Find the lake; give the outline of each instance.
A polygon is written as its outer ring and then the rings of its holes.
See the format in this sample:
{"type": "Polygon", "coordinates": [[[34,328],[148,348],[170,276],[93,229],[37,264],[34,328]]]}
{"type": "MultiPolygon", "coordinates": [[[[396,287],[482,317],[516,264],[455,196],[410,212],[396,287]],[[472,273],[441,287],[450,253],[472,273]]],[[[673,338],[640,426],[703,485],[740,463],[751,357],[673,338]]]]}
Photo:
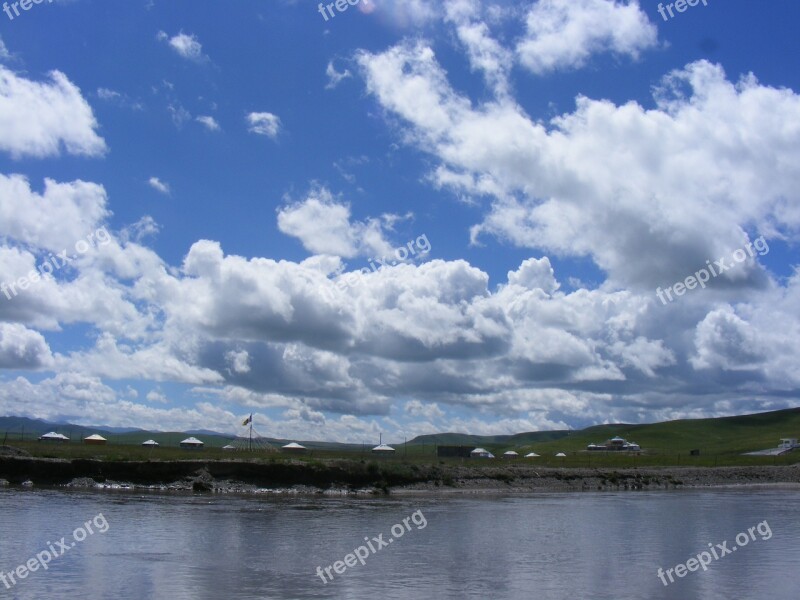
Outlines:
{"type": "Polygon", "coordinates": [[[369,498],[269,495],[172,495],[136,492],[101,492],[0,488],[0,596],[23,599],[43,597],[292,599],[357,598],[408,599],[448,598],[535,599],[597,598],[630,599],[796,598],[800,590],[800,489],[770,488],[522,495],[450,494],[369,498]]]}

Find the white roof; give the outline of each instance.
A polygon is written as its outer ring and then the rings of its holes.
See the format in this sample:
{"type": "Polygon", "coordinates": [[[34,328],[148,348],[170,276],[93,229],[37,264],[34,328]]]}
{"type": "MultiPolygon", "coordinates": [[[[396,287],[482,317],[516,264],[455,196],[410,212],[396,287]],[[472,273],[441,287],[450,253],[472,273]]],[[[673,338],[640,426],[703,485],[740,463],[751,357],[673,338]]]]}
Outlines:
{"type": "Polygon", "coordinates": [[[504,456],[519,456],[519,454],[517,452],[513,451],[508,451],[504,453],[504,456]]]}
{"type": "Polygon", "coordinates": [[[555,454],[556,457],[567,457],[565,456],[567,455],[562,452],[555,454]]]}
{"type": "Polygon", "coordinates": [[[69,438],[62,434],[61,434],[54,432],[50,432],[41,436],[41,438],[46,439],[50,439],[69,440],[69,438]]]}
{"type": "Polygon", "coordinates": [[[190,437],[180,442],[180,444],[202,445],[205,443],[201,441],[194,437],[190,437]]]}
{"type": "Polygon", "coordinates": [[[532,452],[526,455],[525,454],[525,458],[529,458],[537,457],[541,456],[535,453],[536,452],[532,452]]]}
{"type": "Polygon", "coordinates": [[[479,447],[471,451],[471,453],[488,453],[488,451],[486,449],[479,447]]]}
{"type": "Polygon", "coordinates": [[[386,444],[380,444],[372,449],[372,451],[382,452],[386,452],[390,451],[394,452],[395,450],[394,448],[386,444]]]}
{"type": "Polygon", "coordinates": [[[102,441],[108,441],[103,437],[97,434],[94,434],[83,439],[87,440],[102,441]]]}
{"type": "Polygon", "coordinates": [[[307,448],[295,442],[291,442],[281,447],[284,449],[305,449],[307,448]]]}
{"type": "Polygon", "coordinates": [[[222,447],[223,450],[234,450],[237,448],[234,446],[229,444],[227,445],[222,447]]]}
{"type": "Polygon", "coordinates": [[[141,445],[145,446],[159,446],[159,444],[154,440],[150,439],[142,443],[141,445]]]}

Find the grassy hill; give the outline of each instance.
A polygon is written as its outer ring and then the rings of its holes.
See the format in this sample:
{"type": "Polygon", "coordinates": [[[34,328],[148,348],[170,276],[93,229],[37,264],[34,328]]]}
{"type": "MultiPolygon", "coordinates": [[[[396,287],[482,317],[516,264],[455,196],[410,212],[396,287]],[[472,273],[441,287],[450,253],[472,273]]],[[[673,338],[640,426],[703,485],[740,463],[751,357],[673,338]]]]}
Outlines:
{"type": "MultiPolygon", "coordinates": [[[[483,446],[499,457],[505,450],[514,450],[522,454],[534,451],[542,456],[536,461],[542,465],[589,466],[605,463],[612,466],[678,464],[686,464],[690,450],[700,449],[701,459],[691,459],[697,464],[774,464],[793,463],[800,460],[800,451],[780,458],[742,457],[741,453],[775,447],[781,437],[800,437],[800,408],[733,417],[673,421],[651,424],[619,424],[594,426],[578,431],[545,431],[496,436],[482,436],[454,433],[418,436],[406,445],[392,442],[397,450],[396,459],[428,461],[435,457],[437,445],[483,446]],[[639,456],[586,453],[586,446],[591,443],[599,444],[616,435],[639,444],[644,452],[639,456]],[[568,453],[568,459],[553,458],[558,451],[568,453]]],[[[34,440],[43,433],[54,430],[69,436],[73,441],[68,445],[70,454],[119,454],[121,446],[128,446],[126,453],[134,452],[144,439],[155,439],[165,449],[177,449],[179,442],[188,435],[184,432],[153,432],[138,430],[128,431],[97,427],[93,428],[14,417],[0,417],[0,443],[15,444],[24,443],[26,448],[37,453],[44,451],[34,440]],[[82,448],[81,438],[97,432],[109,440],[108,449],[102,452],[96,447],[82,448]],[[19,439],[24,428],[25,439],[19,439]]],[[[371,444],[344,444],[329,442],[299,441],[317,456],[341,457],[368,456],[371,444]]],[[[210,458],[222,453],[219,449],[231,441],[231,436],[210,433],[198,435],[206,444],[205,451],[210,458]]],[[[291,440],[265,438],[274,446],[280,446],[291,440]]]]}

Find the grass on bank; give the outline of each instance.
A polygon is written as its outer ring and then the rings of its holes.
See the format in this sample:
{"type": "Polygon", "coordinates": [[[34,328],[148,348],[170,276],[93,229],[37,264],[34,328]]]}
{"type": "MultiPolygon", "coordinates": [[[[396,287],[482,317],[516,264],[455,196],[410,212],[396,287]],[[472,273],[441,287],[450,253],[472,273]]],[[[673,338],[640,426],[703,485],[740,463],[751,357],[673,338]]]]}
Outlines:
{"type": "Polygon", "coordinates": [[[575,468],[615,468],[677,466],[741,466],[784,465],[800,463],[800,449],[782,456],[741,456],[745,452],[775,447],[781,437],[800,437],[800,408],[759,414],[711,419],[683,420],[641,425],[601,425],[574,432],[542,432],[509,436],[482,437],[447,434],[419,437],[406,444],[395,444],[396,454],[390,457],[378,457],[371,453],[369,444],[355,444],[313,448],[308,455],[287,455],[279,451],[265,452],[223,451],[221,447],[229,442],[229,437],[197,435],[207,444],[202,450],[185,450],[177,446],[187,435],[183,433],[160,433],[140,432],[109,435],[107,446],[87,446],[78,435],[65,445],[37,441],[33,433],[20,440],[20,432],[3,435],[6,444],[24,449],[34,456],[58,458],[93,458],[116,461],[177,460],[253,460],[264,461],[338,459],[426,465],[462,465],[477,468],[486,468],[509,464],[575,468]],[[448,458],[442,460],[436,456],[436,444],[483,446],[499,457],[494,460],[448,458]],[[589,443],[600,443],[617,435],[638,443],[644,449],[641,454],[588,453],[585,449],[589,443]],[[499,458],[505,450],[514,450],[523,456],[529,452],[540,454],[539,458],[510,460],[499,458]],[[140,447],[141,441],[151,438],[162,446],[154,449],[140,447]],[[566,452],[567,458],[555,458],[557,452],[566,452]],[[700,450],[700,456],[689,456],[692,449],[700,450]]]}

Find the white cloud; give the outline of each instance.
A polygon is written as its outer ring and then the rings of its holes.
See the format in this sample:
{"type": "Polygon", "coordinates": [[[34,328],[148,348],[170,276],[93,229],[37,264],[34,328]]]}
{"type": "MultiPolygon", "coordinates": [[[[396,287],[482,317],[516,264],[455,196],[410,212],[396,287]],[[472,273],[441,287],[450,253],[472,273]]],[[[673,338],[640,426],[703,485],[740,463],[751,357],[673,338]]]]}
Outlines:
{"type": "MultiPolygon", "coordinates": [[[[800,231],[800,214],[788,207],[787,198],[797,198],[800,175],[788,166],[800,159],[800,132],[779,125],[800,119],[800,97],[792,92],[761,86],[751,75],[731,84],[720,67],[701,60],[668,76],[656,95],[658,108],[648,110],[633,102],[621,105],[579,97],[575,111],[556,118],[547,126],[528,117],[517,104],[503,99],[475,107],[451,88],[431,49],[421,44],[398,46],[378,55],[362,53],[358,59],[366,74],[368,89],[385,108],[407,121],[406,137],[442,161],[431,177],[438,185],[462,194],[492,198],[492,206],[482,223],[473,228],[473,240],[482,234],[493,234],[517,245],[575,257],[590,256],[609,276],[609,284],[651,290],[683,279],[706,263],[747,245],[749,231],[800,231]],[[684,99],[677,92],[688,87],[693,95],[684,99]]],[[[769,284],[757,261],[750,261],[712,281],[715,290],[758,289],[769,284]]]]}
{"type": "Polygon", "coordinates": [[[96,132],[98,125],[91,108],[81,94],[80,90],[60,71],[51,71],[48,82],[37,82],[19,76],[0,64],[0,150],[10,153],[15,158],[30,156],[38,158],[60,155],[62,147],[68,154],[91,156],[102,156],[107,149],[105,142],[96,132]]]}
{"type": "Polygon", "coordinates": [[[328,254],[348,258],[360,255],[370,257],[383,257],[392,252],[392,247],[385,238],[381,221],[377,219],[352,222],[350,206],[337,201],[328,189],[323,187],[314,187],[305,199],[285,206],[278,210],[278,227],[285,234],[298,238],[306,249],[317,254],[328,254]]]}
{"type": "Polygon", "coordinates": [[[436,403],[430,403],[424,404],[418,400],[411,400],[405,404],[404,410],[410,415],[414,417],[421,417],[429,420],[433,420],[441,418],[445,416],[445,414],[436,403]]]}
{"type": "Polygon", "coordinates": [[[105,189],[99,185],[78,180],[70,183],[59,183],[49,179],[44,180],[44,190],[41,194],[32,190],[29,181],[21,175],[0,175],[0,236],[14,240],[23,245],[46,249],[56,253],[66,248],[72,254],[76,242],[96,230],[109,214],[105,189]]]}
{"type": "Polygon", "coordinates": [[[328,78],[328,82],[325,87],[327,89],[332,89],[338,86],[344,79],[351,78],[352,76],[351,72],[346,69],[342,72],[337,72],[333,64],[330,60],[326,68],[326,75],[328,78]]]}
{"type": "Polygon", "coordinates": [[[100,99],[105,100],[116,100],[121,98],[121,94],[119,92],[103,87],[97,88],[97,94],[100,99]]]}
{"type": "Polygon", "coordinates": [[[10,60],[12,57],[5,44],[0,36],[0,61],[10,60]]]}
{"type": "Polygon", "coordinates": [[[220,126],[216,120],[211,116],[199,116],[195,119],[204,126],[211,131],[216,131],[220,130],[220,126]]]}
{"type": "Polygon", "coordinates": [[[115,104],[115,105],[137,111],[145,109],[142,103],[138,101],[134,101],[125,94],[105,87],[98,88],[96,93],[98,98],[103,101],[115,104]]]}
{"type": "Polygon", "coordinates": [[[184,58],[197,62],[205,61],[207,57],[203,55],[202,46],[194,34],[186,34],[182,32],[170,38],[164,31],[159,31],[156,38],[160,41],[168,41],[169,46],[179,55],[184,58]]]}
{"type": "MultiPolygon", "coordinates": [[[[52,361],[50,349],[45,339],[39,332],[28,329],[21,324],[0,322],[0,369],[32,369],[49,366],[52,361]]],[[[0,301],[5,300],[0,297],[0,301]]]]}
{"type": "Polygon", "coordinates": [[[191,113],[180,104],[170,104],[167,108],[172,120],[176,127],[181,128],[185,123],[191,119],[191,113]]]}
{"type": "Polygon", "coordinates": [[[508,76],[514,61],[513,53],[506,49],[491,36],[488,25],[480,20],[480,3],[476,0],[449,0],[446,5],[447,20],[454,23],[459,40],[465,46],[472,69],[483,72],[488,85],[499,95],[506,95],[509,90],[508,76]]]}
{"type": "Polygon", "coordinates": [[[640,8],[638,0],[538,0],[530,9],[527,16],[527,32],[517,46],[518,59],[528,69],[539,74],[561,69],[572,69],[582,67],[593,55],[608,52],[637,58],[640,52],[657,44],[657,29],[640,8]]]}
{"type": "Polygon", "coordinates": [[[362,11],[375,14],[394,26],[403,28],[423,26],[436,20],[440,15],[440,3],[429,0],[371,0],[362,3],[362,11]]]}
{"type": "Polygon", "coordinates": [[[250,372],[250,367],[249,362],[250,358],[248,352],[245,350],[236,351],[232,350],[226,353],[226,358],[232,370],[236,373],[240,374],[250,372]]]}
{"type": "Polygon", "coordinates": [[[257,134],[266,136],[275,139],[280,131],[281,122],[279,117],[269,112],[252,112],[247,115],[246,119],[249,126],[248,131],[257,134]]]}
{"type": "Polygon", "coordinates": [[[146,399],[152,403],[169,404],[169,399],[159,390],[152,390],[146,394],[146,399]]]}
{"type": "Polygon", "coordinates": [[[159,192],[165,195],[170,195],[171,192],[169,184],[160,180],[158,177],[153,176],[149,178],[148,183],[149,186],[159,192]]]}

